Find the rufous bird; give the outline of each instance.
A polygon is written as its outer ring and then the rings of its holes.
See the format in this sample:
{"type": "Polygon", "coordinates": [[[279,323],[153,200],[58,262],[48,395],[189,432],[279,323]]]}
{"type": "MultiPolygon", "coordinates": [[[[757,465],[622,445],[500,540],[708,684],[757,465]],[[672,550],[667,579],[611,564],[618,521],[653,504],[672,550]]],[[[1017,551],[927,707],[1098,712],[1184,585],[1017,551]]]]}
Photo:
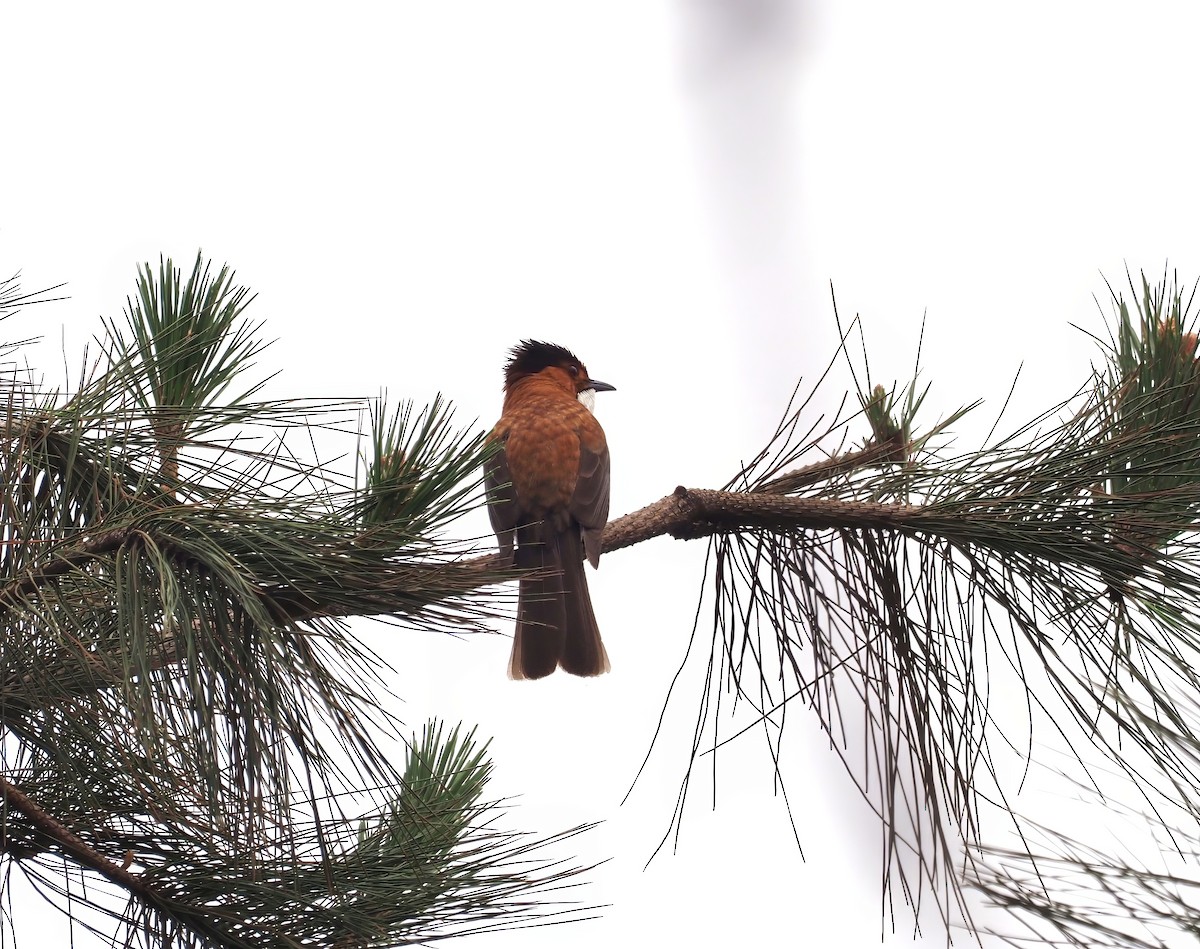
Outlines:
{"type": "Polygon", "coordinates": [[[592,379],[583,363],[565,347],[527,339],[513,348],[505,368],[503,409],[490,437],[501,445],[484,466],[491,523],[503,552],[515,566],[539,571],[520,580],[516,627],[508,675],[514,679],[538,679],[560,668],[577,676],[594,676],[609,671],[609,663],[593,611],[583,567],[584,555],[596,569],[601,551],[601,538],[608,516],[610,492],[610,459],[604,431],[589,408],[595,392],[614,390],[614,386],[592,379]]]}

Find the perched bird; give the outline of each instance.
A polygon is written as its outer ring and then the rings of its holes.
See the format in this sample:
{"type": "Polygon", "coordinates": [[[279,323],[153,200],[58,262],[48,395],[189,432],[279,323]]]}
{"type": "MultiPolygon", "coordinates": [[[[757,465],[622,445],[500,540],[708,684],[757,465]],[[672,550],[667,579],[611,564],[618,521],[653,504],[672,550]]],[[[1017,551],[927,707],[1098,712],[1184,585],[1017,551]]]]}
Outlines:
{"type": "Polygon", "coordinates": [[[484,467],[491,522],[503,552],[519,567],[540,569],[540,574],[520,580],[516,630],[508,674],[512,679],[536,679],[552,674],[559,666],[573,675],[592,676],[608,672],[609,664],[592,608],[582,562],[584,555],[597,568],[602,534],[608,516],[610,460],[604,432],[589,407],[596,391],[612,391],[616,387],[590,378],[584,364],[565,347],[527,339],[513,348],[505,368],[503,414],[490,435],[501,446],[484,467]]]}

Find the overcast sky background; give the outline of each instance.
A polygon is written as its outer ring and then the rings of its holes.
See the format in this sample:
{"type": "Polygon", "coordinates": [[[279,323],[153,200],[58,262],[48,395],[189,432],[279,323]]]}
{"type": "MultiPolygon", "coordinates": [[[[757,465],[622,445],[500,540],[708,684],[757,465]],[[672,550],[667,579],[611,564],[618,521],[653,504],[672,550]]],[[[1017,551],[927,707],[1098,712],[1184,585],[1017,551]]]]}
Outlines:
{"type": "MultiPolygon", "coordinates": [[[[1012,418],[1024,418],[1075,391],[1093,354],[1074,322],[1100,331],[1094,295],[1129,268],[1159,274],[1168,259],[1188,282],[1200,273],[1194,48],[1200,9],[1189,3],[1016,2],[991,4],[760,0],[618,0],[590,3],[489,2],[296,4],[6,4],[0,16],[0,267],[31,290],[67,281],[70,300],[28,310],[5,336],[43,334],[33,358],[56,381],[106,316],[119,315],[138,263],[168,254],[187,267],[199,247],[259,293],[251,311],[278,341],[263,358],[272,396],[449,396],[464,423],[498,416],[505,351],[525,336],[564,343],[618,390],[597,400],[612,452],[614,517],[657,499],[679,485],[719,487],[766,442],[799,376],[814,379],[834,351],[831,280],[843,315],[863,315],[875,382],[909,374],[923,316],[929,421],[981,396],[989,414],[963,426],[965,445],[980,439],[1023,362],[1012,418]]],[[[600,818],[606,823],[578,846],[585,860],[610,858],[582,898],[611,905],[601,919],[574,927],[478,937],[480,947],[637,944],[861,946],[879,942],[877,830],[808,719],[792,715],[786,765],[805,860],[796,851],[760,738],[747,735],[721,759],[716,813],[701,779],[678,850],[642,868],[670,819],[703,669],[686,672],[663,746],[627,804],[619,806],[648,745],[660,706],[688,640],[705,548],[662,539],[606,556],[591,586],[614,671],[600,680],[506,681],[507,637],[450,640],[364,623],[355,628],[395,664],[404,717],[416,728],[431,714],[475,724],[495,738],[496,794],[518,795],[507,826],[549,832],[600,818]]],[[[819,405],[833,405],[847,381],[838,376],[819,405]]],[[[487,534],[482,513],[461,534],[487,534]]],[[[904,920],[888,943],[911,944],[904,920]]]]}

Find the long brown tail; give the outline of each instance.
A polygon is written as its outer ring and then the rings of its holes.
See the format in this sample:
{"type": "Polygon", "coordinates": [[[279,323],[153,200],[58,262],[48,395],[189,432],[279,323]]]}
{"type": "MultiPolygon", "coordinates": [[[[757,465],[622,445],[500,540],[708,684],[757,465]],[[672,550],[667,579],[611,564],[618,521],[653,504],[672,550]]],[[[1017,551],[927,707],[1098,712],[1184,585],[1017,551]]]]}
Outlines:
{"type": "Polygon", "coordinates": [[[517,623],[508,675],[514,679],[535,679],[549,675],[560,665],[569,673],[582,676],[595,676],[608,671],[610,667],[593,611],[584,572],[582,539],[578,528],[572,524],[564,533],[555,533],[543,524],[518,529],[518,562],[520,566],[543,569],[545,575],[520,580],[517,623]]]}

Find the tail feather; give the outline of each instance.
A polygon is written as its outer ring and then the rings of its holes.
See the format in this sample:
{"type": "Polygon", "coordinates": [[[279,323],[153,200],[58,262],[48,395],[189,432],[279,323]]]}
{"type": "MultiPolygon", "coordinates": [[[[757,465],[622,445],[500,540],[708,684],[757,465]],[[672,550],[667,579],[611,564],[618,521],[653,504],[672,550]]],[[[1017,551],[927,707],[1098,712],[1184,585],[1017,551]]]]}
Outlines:
{"type": "Polygon", "coordinates": [[[584,573],[582,539],[576,524],[559,534],[543,523],[518,529],[517,564],[522,567],[542,570],[544,574],[520,580],[516,628],[508,675],[514,679],[536,679],[552,674],[560,664],[569,673],[582,676],[593,676],[609,671],[609,663],[594,615],[584,573]]]}
{"type": "Polygon", "coordinates": [[[573,525],[561,538],[566,626],[565,642],[560,663],[565,671],[576,676],[595,676],[608,672],[610,667],[593,610],[584,570],[582,535],[573,525]]]}
{"type": "Polygon", "coordinates": [[[542,574],[520,580],[515,634],[509,667],[509,676],[513,679],[538,679],[551,674],[557,669],[562,655],[566,623],[561,572],[556,559],[557,545],[543,543],[541,524],[518,528],[516,563],[519,567],[539,570],[542,574]]]}

